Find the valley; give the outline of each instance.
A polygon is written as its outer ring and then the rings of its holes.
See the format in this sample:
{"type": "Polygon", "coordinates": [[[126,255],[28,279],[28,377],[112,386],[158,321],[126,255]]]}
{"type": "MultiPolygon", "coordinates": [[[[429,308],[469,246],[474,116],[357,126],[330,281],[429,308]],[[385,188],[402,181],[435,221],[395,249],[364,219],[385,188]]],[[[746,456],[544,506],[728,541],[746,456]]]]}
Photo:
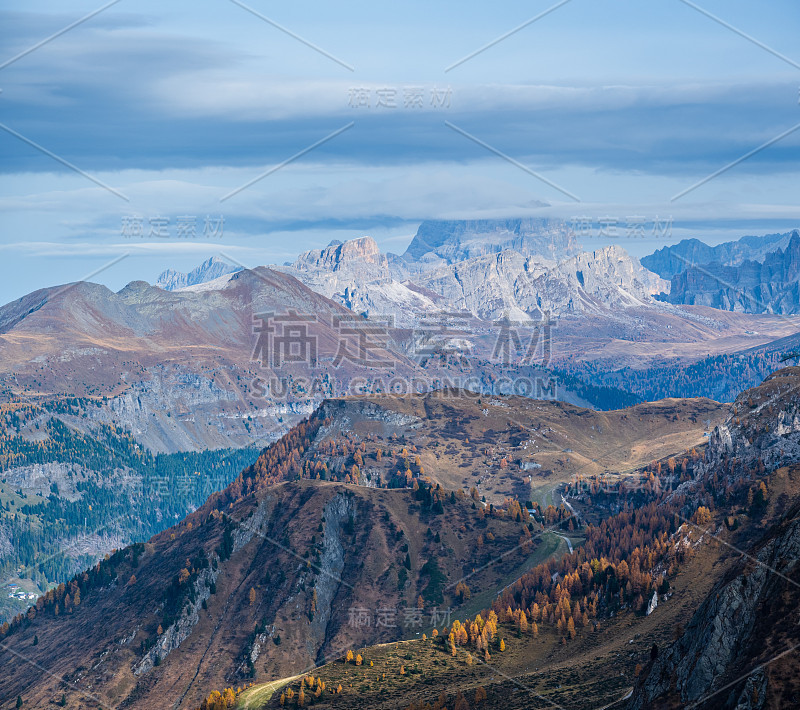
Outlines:
{"type": "MultiPolygon", "coordinates": [[[[277,707],[278,693],[267,699],[259,684],[301,674],[315,675],[308,696],[325,683],[314,703],[332,707],[407,707],[436,702],[441,686],[447,703],[474,696],[480,686],[491,700],[512,706],[597,707],[596,699],[614,702],[642,683],[652,645],[667,649],[715,584],[738,565],[736,554],[705,536],[706,509],[720,508],[711,519],[733,515],[739,522],[731,536],[741,539],[769,529],[768,519],[791,512],[794,449],[783,448],[788,472],[767,477],[768,507],[758,514],[733,510],[742,492],[718,497],[720,475],[731,476],[730,491],[742,491],[737,466],[753,467],[743,458],[725,475],[714,463],[726,450],[724,431],[734,426],[758,431],[764,418],[785,420],[800,369],[790,369],[739,400],[755,403],[746,423],[712,401],[672,400],[606,413],[510,397],[485,403],[473,394],[440,392],[412,397],[370,396],[327,401],[307,422],[267,449],[224,490],[178,524],[143,543],[119,551],[45,598],[6,631],[5,648],[25,648],[27,657],[55,674],[34,682],[29,665],[2,662],[12,670],[0,688],[9,698],[24,690],[33,707],[66,693],[70,707],[146,707],[163,694],[177,699],[175,707],[195,708],[215,689],[254,687],[235,700],[245,708],[251,695],[277,707]],[[512,483],[522,432],[540,441],[542,461],[566,460],[550,485],[553,505],[521,503],[512,483]],[[598,457],[603,469],[578,470],[601,443],[618,447],[616,468],[598,457]],[[651,615],[643,613],[656,585],[659,605],[651,615]],[[559,436],[569,436],[575,457],[566,457],[559,436]],[[349,650],[361,655],[361,664],[341,661],[349,650]],[[709,444],[702,431],[716,425],[709,444]],[[97,627],[97,616],[115,620],[97,627]]],[[[301,686],[297,678],[280,689],[293,689],[294,705],[301,686]]],[[[540,469],[529,469],[536,484],[548,478],[540,469]]],[[[763,461],[771,450],[769,437],[761,442],[763,461]]]]}

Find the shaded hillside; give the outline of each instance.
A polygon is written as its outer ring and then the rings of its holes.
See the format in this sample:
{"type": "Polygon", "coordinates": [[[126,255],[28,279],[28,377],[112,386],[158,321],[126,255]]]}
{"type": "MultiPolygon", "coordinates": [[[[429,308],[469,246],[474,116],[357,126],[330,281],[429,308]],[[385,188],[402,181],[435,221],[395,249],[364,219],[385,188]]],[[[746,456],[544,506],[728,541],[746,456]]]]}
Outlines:
{"type": "Polygon", "coordinates": [[[643,400],[652,401],[670,397],[693,397],[706,396],[721,402],[732,402],[745,390],[758,386],[766,377],[785,366],[782,358],[784,354],[797,349],[800,339],[793,335],[765,345],[743,351],[705,357],[697,360],[679,358],[668,362],[658,362],[650,366],[614,369],[588,362],[568,364],[568,371],[583,379],[608,387],[623,387],[643,400]]]}

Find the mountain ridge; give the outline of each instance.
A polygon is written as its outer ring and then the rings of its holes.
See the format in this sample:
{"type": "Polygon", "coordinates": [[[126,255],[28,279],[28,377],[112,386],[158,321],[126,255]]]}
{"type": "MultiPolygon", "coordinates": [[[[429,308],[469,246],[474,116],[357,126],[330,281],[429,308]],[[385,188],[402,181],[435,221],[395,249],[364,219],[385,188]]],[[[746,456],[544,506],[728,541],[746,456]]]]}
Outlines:
{"type": "Polygon", "coordinates": [[[747,260],[762,262],[767,254],[778,249],[785,249],[794,230],[760,236],[744,236],[736,240],[722,243],[712,247],[695,238],[682,240],[676,244],[663,247],[648,255],[641,258],[642,265],[668,280],[685,270],[692,264],[702,265],[717,262],[725,266],[735,266],[747,260]]]}
{"type": "Polygon", "coordinates": [[[761,262],[746,259],[734,266],[726,266],[715,261],[701,266],[690,266],[672,278],[669,295],[664,298],[673,304],[706,305],[725,310],[736,310],[749,313],[761,313],[796,314],[800,309],[800,232],[795,230],[783,249],[779,248],[766,254],[761,262]]]}

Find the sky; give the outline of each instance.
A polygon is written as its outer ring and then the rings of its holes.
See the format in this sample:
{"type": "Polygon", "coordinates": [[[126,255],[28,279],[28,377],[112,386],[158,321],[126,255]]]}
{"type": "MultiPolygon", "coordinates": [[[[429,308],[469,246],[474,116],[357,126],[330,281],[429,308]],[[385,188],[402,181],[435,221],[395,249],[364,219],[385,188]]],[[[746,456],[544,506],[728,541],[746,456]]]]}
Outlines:
{"type": "Polygon", "coordinates": [[[800,48],[800,4],[786,0],[760,4],[738,0],[565,0],[486,2],[325,3],[212,0],[206,2],[0,0],[0,302],[6,303],[38,288],[86,278],[118,290],[134,278],[153,282],[164,268],[188,270],[213,254],[247,266],[292,261],[299,252],[370,233],[385,251],[402,253],[422,220],[549,216],[571,220],[587,250],[614,242],[638,257],[688,236],[716,243],[748,234],[783,232],[800,225],[800,48]]]}

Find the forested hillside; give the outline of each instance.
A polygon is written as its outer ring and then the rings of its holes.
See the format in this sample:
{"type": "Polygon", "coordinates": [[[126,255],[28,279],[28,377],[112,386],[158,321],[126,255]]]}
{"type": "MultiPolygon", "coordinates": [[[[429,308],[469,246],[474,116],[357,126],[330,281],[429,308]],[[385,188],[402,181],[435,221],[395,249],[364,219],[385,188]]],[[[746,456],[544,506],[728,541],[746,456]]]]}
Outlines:
{"type": "Polygon", "coordinates": [[[646,401],[654,401],[669,397],[707,397],[723,402],[732,402],[743,391],[756,386],[769,375],[785,365],[781,360],[781,352],[757,350],[711,356],[695,361],[672,361],[641,368],[626,367],[618,370],[608,370],[595,363],[587,362],[573,363],[565,368],[566,372],[573,373],[584,380],[616,388],[621,388],[646,401]]]}
{"type": "Polygon", "coordinates": [[[92,406],[83,400],[50,402],[47,409],[19,401],[4,405],[2,412],[5,426],[0,432],[0,557],[0,622],[22,609],[24,603],[9,596],[8,584],[15,583],[23,589],[43,591],[72,577],[75,573],[90,566],[111,549],[148,538],[186,516],[202,504],[210,494],[225,487],[241,469],[257,457],[258,449],[222,450],[155,455],[140,446],[127,432],[100,423],[88,431],[80,431],[56,415],[73,416],[81,407],[92,406]]]}

